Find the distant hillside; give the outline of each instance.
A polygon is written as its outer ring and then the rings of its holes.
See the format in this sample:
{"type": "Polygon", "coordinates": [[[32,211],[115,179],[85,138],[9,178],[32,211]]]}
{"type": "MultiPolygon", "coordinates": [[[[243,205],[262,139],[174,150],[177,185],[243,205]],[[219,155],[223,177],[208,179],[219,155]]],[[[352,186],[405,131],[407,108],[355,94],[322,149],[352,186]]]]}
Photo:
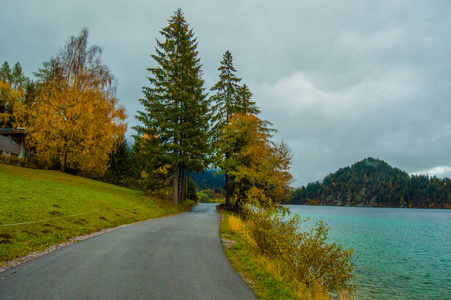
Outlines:
{"type": "Polygon", "coordinates": [[[411,207],[424,208],[451,208],[451,180],[447,178],[443,179],[431,178],[426,175],[410,176],[405,172],[391,166],[382,160],[371,158],[367,158],[348,167],[340,169],[336,172],[327,176],[321,181],[311,183],[304,187],[295,189],[289,203],[296,204],[329,205],[353,206],[411,207]]]}
{"type": "Polygon", "coordinates": [[[217,193],[221,193],[223,191],[224,183],[224,177],[221,173],[221,175],[215,175],[219,171],[210,169],[206,169],[201,173],[197,174],[195,173],[191,173],[190,176],[193,180],[198,188],[201,190],[214,189],[217,193]]]}

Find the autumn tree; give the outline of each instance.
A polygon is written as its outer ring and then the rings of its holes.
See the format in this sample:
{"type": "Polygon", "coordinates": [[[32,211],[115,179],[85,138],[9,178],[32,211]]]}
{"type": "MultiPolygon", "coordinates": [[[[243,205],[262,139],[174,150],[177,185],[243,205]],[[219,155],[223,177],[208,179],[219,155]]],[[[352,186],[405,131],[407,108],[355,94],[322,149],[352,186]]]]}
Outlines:
{"type": "Polygon", "coordinates": [[[156,54],[151,55],[157,66],[147,69],[152,74],[148,78],[150,86],[143,88],[144,98],[139,100],[144,107],[144,111],[138,111],[137,119],[143,124],[134,128],[138,133],[135,137],[141,148],[137,152],[146,157],[154,171],[169,164],[173,188],[173,201],[178,204],[185,199],[189,171],[199,172],[206,166],[209,149],[208,144],[208,129],[209,125],[208,102],[204,91],[200,59],[198,55],[196,38],[186,21],[180,8],[169,21],[169,25],[160,31],[165,40],[157,41],[156,54]]]}
{"type": "Polygon", "coordinates": [[[19,89],[19,90],[12,89],[9,83],[2,80],[0,80],[0,127],[6,127],[10,128],[13,127],[14,119],[14,107],[24,99],[24,95],[23,90],[19,89]]]}
{"type": "MultiPolygon", "coordinates": [[[[223,60],[220,62],[221,66],[217,69],[220,71],[219,80],[211,89],[213,95],[209,98],[212,104],[211,108],[212,114],[212,126],[211,131],[212,141],[215,146],[221,141],[224,127],[228,125],[230,120],[234,113],[249,113],[258,114],[260,111],[251,100],[252,94],[246,84],[240,87],[241,78],[236,76],[236,70],[233,64],[233,58],[231,52],[227,50],[223,55],[223,60]]],[[[225,175],[225,199],[226,205],[230,205],[231,192],[232,184],[227,173],[225,175]]],[[[228,160],[231,154],[229,149],[224,149],[224,152],[216,152],[216,163],[220,165],[223,160],[228,160]]]]}
{"type": "Polygon", "coordinates": [[[270,207],[280,202],[284,197],[289,196],[289,184],[292,178],[289,170],[291,159],[288,149],[284,143],[278,144],[271,141],[271,133],[273,130],[267,128],[266,122],[261,120],[252,114],[239,114],[237,113],[232,116],[228,125],[224,127],[222,138],[220,144],[220,151],[230,150],[230,156],[222,161],[221,165],[221,169],[224,174],[229,176],[231,180],[230,192],[233,197],[233,210],[238,211],[242,209],[243,204],[253,201],[257,201],[260,205],[270,207]]]}
{"type": "Polygon", "coordinates": [[[32,100],[34,96],[34,91],[35,87],[33,82],[23,73],[20,63],[18,62],[11,68],[6,60],[0,68],[0,127],[12,127],[15,122],[15,116],[14,111],[16,106],[19,106],[32,100]]]}
{"type": "Polygon", "coordinates": [[[101,176],[106,172],[109,155],[113,150],[116,140],[124,135],[126,129],[124,109],[119,105],[115,93],[115,78],[106,65],[101,64],[101,55],[102,49],[96,45],[88,47],[88,31],[84,28],[77,37],[72,37],[55,58],[43,63],[43,68],[36,74],[40,81],[41,90],[37,99],[27,107],[22,109],[20,125],[26,127],[28,133],[28,146],[36,150],[39,157],[60,165],[62,171],[79,170],[84,174],[94,176],[101,176]]]}

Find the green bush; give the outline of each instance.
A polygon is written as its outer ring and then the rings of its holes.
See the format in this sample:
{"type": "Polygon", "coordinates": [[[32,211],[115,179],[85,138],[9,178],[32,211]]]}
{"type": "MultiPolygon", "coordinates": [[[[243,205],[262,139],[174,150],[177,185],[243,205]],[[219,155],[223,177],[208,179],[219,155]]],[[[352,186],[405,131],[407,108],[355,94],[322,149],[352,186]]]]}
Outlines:
{"type": "Polygon", "coordinates": [[[0,162],[1,162],[12,165],[21,166],[25,166],[26,164],[26,159],[11,155],[9,156],[4,155],[0,155],[0,162]]]}
{"type": "Polygon", "coordinates": [[[46,170],[51,169],[53,165],[51,161],[46,158],[41,156],[42,155],[36,154],[38,155],[31,155],[28,159],[28,167],[34,169],[39,169],[46,170]]]}
{"type": "Polygon", "coordinates": [[[309,219],[303,219],[297,215],[289,219],[285,218],[285,214],[273,209],[253,209],[247,209],[248,222],[247,227],[250,236],[261,253],[282,263],[286,272],[293,276],[306,285],[319,284],[327,291],[345,292],[351,293],[355,288],[350,281],[354,278],[351,259],[353,254],[353,250],[344,250],[342,246],[326,241],[329,227],[320,221],[312,228],[306,231],[301,231],[299,227],[309,219]]]}

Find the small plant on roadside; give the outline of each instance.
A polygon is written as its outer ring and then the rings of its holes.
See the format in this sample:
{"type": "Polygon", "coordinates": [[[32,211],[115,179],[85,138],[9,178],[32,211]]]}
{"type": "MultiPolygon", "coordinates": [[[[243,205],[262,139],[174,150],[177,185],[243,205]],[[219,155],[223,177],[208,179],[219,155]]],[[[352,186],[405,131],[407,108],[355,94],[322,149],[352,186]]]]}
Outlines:
{"type": "Polygon", "coordinates": [[[281,213],[276,209],[264,209],[253,207],[246,210],[248,232],[259,252],[273,259],[279,260],[283,264],[284,270],[289,276],[293,276],[308,286],[319,285],[325,290],[331,292],[351,293],[355,288],[350,281],[354,278],[351,259],[353,254],[353,250],[344,250],[342,246],[327,241],[327,236],[329,229],[323,222],[319,222],[311,229],[304,231],[300,230],[302,224],[308,220],[297,215],[287,219],[285,213],[281,213]]]}
{"type": "Polygon", "coordinates": [[[234,215],[230,215],[228,219],[228,230],[232,233],[238,233],[242,230],[244,225],[243,222],[240,217],[234,215]]]}

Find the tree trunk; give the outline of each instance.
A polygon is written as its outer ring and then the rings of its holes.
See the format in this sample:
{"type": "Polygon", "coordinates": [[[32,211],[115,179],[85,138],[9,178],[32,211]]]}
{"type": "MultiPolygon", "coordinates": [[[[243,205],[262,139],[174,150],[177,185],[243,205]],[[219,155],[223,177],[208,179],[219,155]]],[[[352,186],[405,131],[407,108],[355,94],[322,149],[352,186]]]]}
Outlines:
{"type": "Polygon", "coordinates": [[[177,164],[175,163],[174,163],[172,168],[174,169],[172,170],[173,176],[173,201],[175,204],[179,204],[179,168],[177,164]]]}
{"type": "Polygon", "coordinates": [[[183,196],[183,178],[184,172],[183,167],[180,167],[179,170],[179,203],[183,202],[184,201],[183,196]]]}
{"type": "Polygon", "coordinates": [[[180,171],[181,181],[180,198],[182,203],[185,199],[185,193],[184,195],[185,190],[184,179],[184,175],[185,171],[183,167],[180,171]]]}
{"type": "Polygon", "coordinates": [[[66,172],[67,161],[68,151],[67,146],[67,142],[65,142],[64,147],[64,155],[62,164],[61,169],[62,172],[66,172]]]}
{"type": "Polygon", "coordinates": [[[229,184],[229,178],[227,174],[225,174],[225,189],[224,187],[225,195],[225,204],[226,206],[230,206],[230,201],[229,184]]]}
{"type": "Polygon", "coordinates": [[[184,194],[185,200],[187,197],[188,190],[189,178],[189,171],[187,170],[185,170],[185,183],[184,194]]]}
{"type": "MultiPolygon", "coordinates": [[[[229,207],[230,207],[231,203],[230,199],[231,197],[229,177],[228,174],[225,174],[225,205],[229,207]]],[[[230,154],[227,150],[225,154],[225,159],[227,162],[230,158],[230,154]]]]}

